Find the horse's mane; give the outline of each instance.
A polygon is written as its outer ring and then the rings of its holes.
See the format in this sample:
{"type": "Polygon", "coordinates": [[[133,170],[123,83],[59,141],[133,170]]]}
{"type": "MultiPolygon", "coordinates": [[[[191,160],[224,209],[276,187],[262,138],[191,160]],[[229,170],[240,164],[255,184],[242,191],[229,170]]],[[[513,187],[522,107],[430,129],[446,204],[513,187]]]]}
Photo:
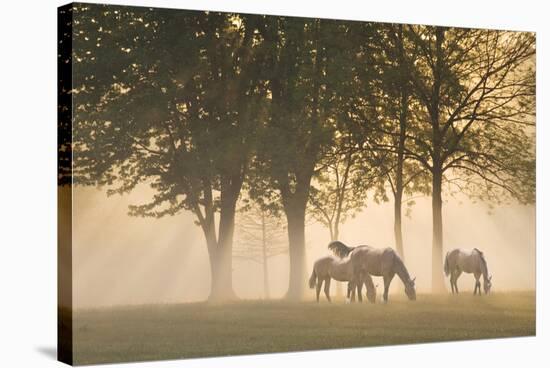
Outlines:
{"type": "Polygon", "coordinates": [[[328,244],[328,249],[332,251],[335,255],[341,258],[343,258],[347,256],[355,247],[349,247],[343,243],[339,241],[333,241],[328,244]]]}
{"type": "Polygon", "coordinates": [[[479,255],[486,270],[488,269],[487,267],[487,263],[483,252],[477,248],[474,248],[474,250],[478,252],[479,255]]]}
{"type": "Polygon", "coordinates": [[[396,251],[392,249],[393,251],[393,258],[394,264],[396,268],[395,269],[400,278],[404,281],[403,282],[411,280],[411,275],[409,274],[409,270],[407,270],[407,267],[399,255],[396,251]]]}

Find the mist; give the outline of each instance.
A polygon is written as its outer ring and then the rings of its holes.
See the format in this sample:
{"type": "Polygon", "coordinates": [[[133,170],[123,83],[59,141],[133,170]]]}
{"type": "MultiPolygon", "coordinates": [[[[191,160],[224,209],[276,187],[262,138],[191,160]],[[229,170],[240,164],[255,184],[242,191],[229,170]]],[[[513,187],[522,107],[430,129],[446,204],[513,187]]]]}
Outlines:
{"type": "Polygon", "coordinates": [[[536,195],[536,37],[528,32],[199,11],[73,3],[59,9],[58,76],[58,358],[69,365],[282,352],[536,335],[535,207],[536,195]],[[469,257],[449,257],[443,268],[446,253],[457,248],[482,250],[469,257]],[[344,300],[348,285],[363,292],[344,300]],[[444,269],[453,276],[452,291],[444,269]]]}
{"type": "MultiPolygon", "coordinates": [[[[131,217],[127,215],[128,205],[137,203],[150,195],[150,188],[143,186],[128,195],[107,197],[106,191],[88,187],[78,187],[74,189],[73,206],[73,304],[75,308],[86,308],[119,305],[193,302],[207,300],[210,289],[210,267],[203,235],[192,214],[184,211],[176,215],[157,219],[131,217]]],[[[472,203],[466,198],[452,197],[444,202],[444,252],[456,247],[469,248],[476,247],[484,251],[493,280],[493,291],[534,289],[536,276],[535,207],[518,205],[501,206],[490,209],[486,204],[472,203]]],[[[418,293],[429,292],[431,287],[432,220],[430,198],[417,199],[410,217],[403,217],[403,231],[405,243],[405,263],[416,282],[418,293]]],[[[369,201],[363,211],[342,226],[340,240],[351,246],[366,244],[376,247],[393,247],[393,204],[389,202],[380,204],[369,201]]],[[[264,294],[261,265],[234,258],[233,263],[233,279],[235,292],[241,299],[262,299],[264,294]]],[[[310,222],[306,228],[306,268],[309,273],[315,259],[329,254],[327,247],[330,238],[328,230],[319,224],[310,222]]],[[[281,255],[269,259],[269,285],[272,298],[281,298],[288,289],[289,255],[281,255]]],[[[463,274],[459,281],[460,291],[473,291],[474,281],[472,275],[463,274]]],[[[383,285],[382,279],[374,278],[380,294],[383,285]]],[[[394,282],[391,291],[397,292],[400,282],[394,282]]]]}

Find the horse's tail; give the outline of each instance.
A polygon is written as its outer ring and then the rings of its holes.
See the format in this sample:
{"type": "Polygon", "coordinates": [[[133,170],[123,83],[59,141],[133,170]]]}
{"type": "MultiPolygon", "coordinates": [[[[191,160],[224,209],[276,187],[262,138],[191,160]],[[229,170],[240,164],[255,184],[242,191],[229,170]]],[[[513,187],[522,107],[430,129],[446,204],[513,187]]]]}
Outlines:
{"type": "Polygon", "coordinates": [[[449,256],[449,252],[447,252],[445,257],[444,270],[446,276],[449,276],[450,272],[448,257],[449,256]]]}
{"type": "Polygon", "coordinates": [[[316,281],[317,277],[315,269],[315,267],[314,267],[311,275],[309,279],[309,286],[312,290],[316,285],[316,281]]]}
{"type": "Polygon", "coordinates": [[[341,258],[343,258],[347,256],[355,247],[349,247],[347,246],[343,243],[339,241],[333,241],[328,244],[328,249],[332,251],[335,255],[341,258]]]}

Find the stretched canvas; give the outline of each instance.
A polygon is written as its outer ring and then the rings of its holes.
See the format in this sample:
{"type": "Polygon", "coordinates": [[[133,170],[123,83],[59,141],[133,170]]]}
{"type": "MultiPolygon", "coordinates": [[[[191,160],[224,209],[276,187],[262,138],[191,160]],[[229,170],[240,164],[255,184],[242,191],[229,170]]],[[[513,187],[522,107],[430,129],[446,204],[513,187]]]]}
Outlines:
{"type": "Polygon", "coordinates": [[[139,7],[72,3],[58,9],[58,240],[58,359],[71,365],[345,348],[535,335],[535,34],[526,32],[139,7]]]}

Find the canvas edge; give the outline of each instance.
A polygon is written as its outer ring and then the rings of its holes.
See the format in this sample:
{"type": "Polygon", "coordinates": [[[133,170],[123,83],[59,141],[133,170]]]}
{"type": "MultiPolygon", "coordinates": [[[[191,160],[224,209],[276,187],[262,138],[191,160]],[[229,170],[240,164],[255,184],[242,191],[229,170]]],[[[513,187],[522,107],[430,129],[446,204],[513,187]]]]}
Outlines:
{"type": "Polygon", "coordinates": [[[57,205],[58,209],[57,220],[57,229],[58,233],[57,244],[57,287],[58,291],[57,302],[57,360],[70,365],[74,364],[73,344],[73,306],[72,289],[73,285],[72,274],[72,194],[73,190],[72,179],[72,77],[72,33],[73,3],[57,7],[57,55],[58,101],[57,112],[58,116],[57,127],[58,131],[57,154],[57,205]]]}

